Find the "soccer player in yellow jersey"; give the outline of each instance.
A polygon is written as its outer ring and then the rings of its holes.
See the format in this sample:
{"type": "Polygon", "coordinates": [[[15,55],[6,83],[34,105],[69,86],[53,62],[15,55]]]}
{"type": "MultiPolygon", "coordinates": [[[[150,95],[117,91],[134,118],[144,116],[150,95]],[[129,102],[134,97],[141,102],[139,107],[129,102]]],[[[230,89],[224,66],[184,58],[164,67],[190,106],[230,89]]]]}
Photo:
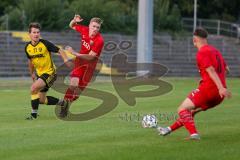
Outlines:
{"type": "Polygon", "coordinates": [[[43,39],[40,39],[40,30],[41,28],[39,23],[30,23],[29,28],[29,34],[31,41],[26,44],[25,49],[26,54],[28,58],[28,63],[30,74],[32,78],[33,82],[31,86],[31,99],[32,111],[30,117],[25,118],[29,120],[36,119],[37,117],[37,113],[39,105],[39,104],[56,105],[59,101],[59,99],[51,96],[46,96],[46,94],[48,90],[56,79],[57,78],[56,69],[51,57],[51,52],[55,52],[60,54],[64,62],[65,62],[69,61],[64,51],[48,41],[43,39]]]}

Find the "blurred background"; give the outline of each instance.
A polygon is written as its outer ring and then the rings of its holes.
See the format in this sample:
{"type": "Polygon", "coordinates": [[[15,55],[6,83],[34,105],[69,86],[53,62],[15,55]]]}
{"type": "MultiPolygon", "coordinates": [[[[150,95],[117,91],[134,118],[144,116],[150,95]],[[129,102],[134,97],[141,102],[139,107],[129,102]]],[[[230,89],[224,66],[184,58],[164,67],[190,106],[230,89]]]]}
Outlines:
{"type": "MultiPolygon", "coordinates": [[[[240,34],[240,0],[91,0],[0,0],[0,119],[0,159],[9,160],[80,160],[144,160],[149,159],[153,160],[166,159],[189,160],[210,160],[214,159],[223,160],[239,160],[240,132],[239,82],[240,68],[240,45],[239,40],[240,34]],[[89,84],[90,88],[109,93],[117,97],[118,102],[116,108],[107,114],[88,121],[72,122],[59,120],[55,115],[54,108],[43,105],[40,106],[39,118],[35,121],[26,121],[25,117],[30,113],[31,108],[29,91],[32,81],[29,74],[24,46],[29,41],[28,30],[28,23],[33,22],[39,22],[42,26],[41,37],[50,41],[61,47],[70,46],[79,51],[81,39],[78,33],[69,28],[69,22],[76,13],[82,16],[84,25],[88,25],[90,18],[95,17],[101,17],[104,21],[101,32],[105,40],[105,44],[101,57],[102,67],[98,68],[99,75],[94,83],[89,84]],[[228,80],[228,88],[233,92],[233,98],[225,101],[217,108],[196,116],[196,122],[202,137],[200,142],[186,142],[183,138],[187,136],[187,132],[183,129],[173,134],[169,137],[160,137],[154,129],[143,129],[141,125],[142,116],[148,114],[154,114],[159,118],[158,126],[166,126],[174,122],[176,118],[176,108],[191,90],[197,87],[199,79],[195,58],[197,50],[192,46],[192,33],[195,26],[203,26],[209,33],[209,43],[217,47],[222,53],[230,68],[230,72],[228,80]],[[136,97],[136,106],[130,106],[125,99],[132,100],[129,93],[146,91],[146,95],[158,86],[148,84],[139,86],[135,86],[126,89],[120,85],[116,88],[109,75],[121,75],[127,71],[138,71],[137,65],[133,68],[125,64],[132,64],[137,63],[157,63],[161,74],[165,68],[160,65],[168,67],[168,72],[159,80],[159,84],[163,80],[171,84],[173,88],[168,94],[151,97],[136,97]],[[120,53],[124,53],[130,63],[125,63],[119,58],[112,58],[120,53]]],[[[78,100],[71,105],[71,113],[86,113],[100,105],[104,101],[82,94],[78,100]]],[[[59,70],[59,66],[64,66],[60,56],[53,54],[53,59],[59,70]]],[[[48,94],[61,98],[63,94],[57,90],[53,86],[48,94]]],[[[109,103],[116,104],[111,102],[111,97],[107,97],[109,103]]],[[[113,77],[121,79],[126,77],[113,77]]],[[[95,92],[98,98],[99,92],[95,92]]]]}
{"type": "MultiPolygon", "coordinates": [[[[1,0],[0,5],[0,77],[21,77],[28,76],[28,72],[26,64],[26,57],[24,51],[25,42],[29,41],[27,30],[29,22],[39,22],[42,26],[42,38],[47,39],[60,46],[71,45],[78,50],[80,49],[80,38],[79,34],[69,29],[68,25],[75,13],[80,14],[84,20],[82,24],[87,25],[92,17],[101,17],[104,21],[101,31],[105,40],[105,46],[101,58],[104,64],[100,72],[104,75],[110,75],[111,59],[117,52],[121,51],[127,54],[129,62],[138,62],[138,51],[139,41],[138,28],[143,25],[138,22],[140,13],[138,0],[39,0],[14,0],[10,1],[6,0],[1,0]],[[119,47],[119,45],[123,40],[131,43],[129,48],[119,47]],[[114,42],[114,48],[111,48],[114,42]],[[112,49],[105,49],[109,47],[112,49]]],[[[149,57],[151,62],[160,63],[170,68],[166,76],[199,76],[195,66],[195,56],[196,50],[192,45],[192,34],[194,26],[201,26],[206,28],[210,34],[209,42],[220,50],[225,58],[231,70],[230,76],[235,77],[240,76],[240,60],[238,55],[240,47],[239,43],[240,31],[240,0],[231,0],[231,4],[226,0],[214,0],[210,1],[204,0],[199,1],[189,0],[151,0],[153,4],[151,10],[153,20],[151,25],[153,34],[149,37],[152,42],[148,48],[151,55],[149,57]],[[194,1],[196,7],[194,11],[194,1]],[[194,20],[194,12],[196,16],[194,20]]],[[[58,56],[54,56],[54,61],[61,66],[61,60],[58,56]]],[[[113,74],[120,74],[125,65],[115,70],[113,74]]],[[[143,13],[144,16],[150,13],[143,13]]]]}

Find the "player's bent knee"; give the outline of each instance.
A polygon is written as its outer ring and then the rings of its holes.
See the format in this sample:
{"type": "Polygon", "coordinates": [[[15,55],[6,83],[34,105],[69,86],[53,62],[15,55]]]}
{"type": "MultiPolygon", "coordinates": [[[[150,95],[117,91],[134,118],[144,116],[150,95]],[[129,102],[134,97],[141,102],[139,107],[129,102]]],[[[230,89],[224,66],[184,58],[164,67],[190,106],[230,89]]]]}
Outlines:
{"type": "Polygon", "coordinates": [[[188,98],[186,98],[178,108],[178,113],[182,111],[183,110],[187,110],[185,109],[190,110],[191,110],[195,108],[195,106],[193,102],[191,102],[193,101],[188,98]]]}
{"type": "Polygon", "coordinates": [[[32,95],[33,94],[37,94],[42,88],[34,84],[33,84],[30,89],[32,95]]]}
{"type": "Polygon", "coordinates": [[[34,85],[33,84],[30,88],[31,93],[33,94],[37,94],[38,92],[37,87],[34,85]]]}

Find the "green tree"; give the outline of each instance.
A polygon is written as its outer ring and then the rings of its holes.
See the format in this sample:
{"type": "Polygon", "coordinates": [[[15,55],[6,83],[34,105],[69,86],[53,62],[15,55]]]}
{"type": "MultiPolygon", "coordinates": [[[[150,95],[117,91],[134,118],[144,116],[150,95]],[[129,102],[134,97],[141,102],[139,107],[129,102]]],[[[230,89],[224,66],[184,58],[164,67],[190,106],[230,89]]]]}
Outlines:
{"type": "Polygon", "coordinates": [[[102,27],[104,33],[105,32],[125,32],[130,33],[134,31],[133,26],[136,25],[137,20],[136,17],[136,13],[132,10],[126,7],[126,4],[120,1],[114,0],[87,0],[89,1],[83,0],[75,0],[70,6],[70,10],[74,11],[76,13],[80,14],[83,18],[84,19],[83,24],[87,25],[92,17],[99,17],[103,19],[104,23],[102,27]]]}
{"type": "Polygon", "coordinates": [[[154,30],[158,32],[159,31],[173,31],[175,32],[181,30],[181,16],[180,11],[177,5],[176,4],[172,4],[169,0],[155,0],[154,3],[154,30]]]}
{"type": "Polygon", "coordinates": [[[16,6],[17,5],[19,0],[1,0],[0,5],[0,16],[3,16],[6,9],[11,6],[16,6]]]}
{"type": "Polygon", "coordinates": [[[18,3],[17,7],[13,7],[9,8],[6,12],[9,16],[9,25],[10,29],[21,30],[23,29],[26,30],[29,23],[34,21],[35,22],[39,22],[42,26],[44,30],[60,30],[66,26],[68,22],[67,22],[69,18],[65,18],[71,15],[70,14],[69,12],[66,8],[68,4],[63,0],[30,0],[32,1],[26,0],[22,0],[18,3]]]}
{"type": "Polygon", "coordinates": [[[198,1],[198,16],[202,18],[208,18],[219,19],[233,22],[237,20],[239,16],[240,12],[239,8],[240,4],[240,0],[231,0],[231,3],[230,1],[222,0],[214,0],[210,1],[204,0],[200,0],[202,1],[198,1]]]}
{"type": "MultiPolygon", "coordinates": [[[[198,17],[201,18],[226,20],[227,21],[237,21],[239,18],[240,12],[239,8],[240,4],[240,0],[233,0],[229,1],[225,0],[198,0],[198,17]]],[[[193,15],[194,1],[192,0],[172,0],[172,3],[176,3],[179,7],[181,11],[182,16],[185,17],[192,17],[193,15]]]]}
{"type": "Polygon", "coordinates": [[[170,3],[174,3],[178,5],[180,12],[181,10],[181,15],[183,15],[187,17],[192,16],[193,16],[194,4],[194,0],[172,0],[173,1],[170,3]]]}

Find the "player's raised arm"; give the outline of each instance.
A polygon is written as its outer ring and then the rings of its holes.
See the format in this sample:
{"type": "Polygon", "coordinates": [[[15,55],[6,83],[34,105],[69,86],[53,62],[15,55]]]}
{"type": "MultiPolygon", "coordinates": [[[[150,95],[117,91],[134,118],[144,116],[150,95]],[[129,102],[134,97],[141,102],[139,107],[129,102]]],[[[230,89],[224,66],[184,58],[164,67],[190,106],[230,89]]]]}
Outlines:
{"type": "Polygon", "coordinates": [[[75,30],[76,30],[76,29],[74,25],[83,21],[83,20],[80,15],[76,14],[72,20],[70,21],[69,26],[71,28],[75,30]]]}

